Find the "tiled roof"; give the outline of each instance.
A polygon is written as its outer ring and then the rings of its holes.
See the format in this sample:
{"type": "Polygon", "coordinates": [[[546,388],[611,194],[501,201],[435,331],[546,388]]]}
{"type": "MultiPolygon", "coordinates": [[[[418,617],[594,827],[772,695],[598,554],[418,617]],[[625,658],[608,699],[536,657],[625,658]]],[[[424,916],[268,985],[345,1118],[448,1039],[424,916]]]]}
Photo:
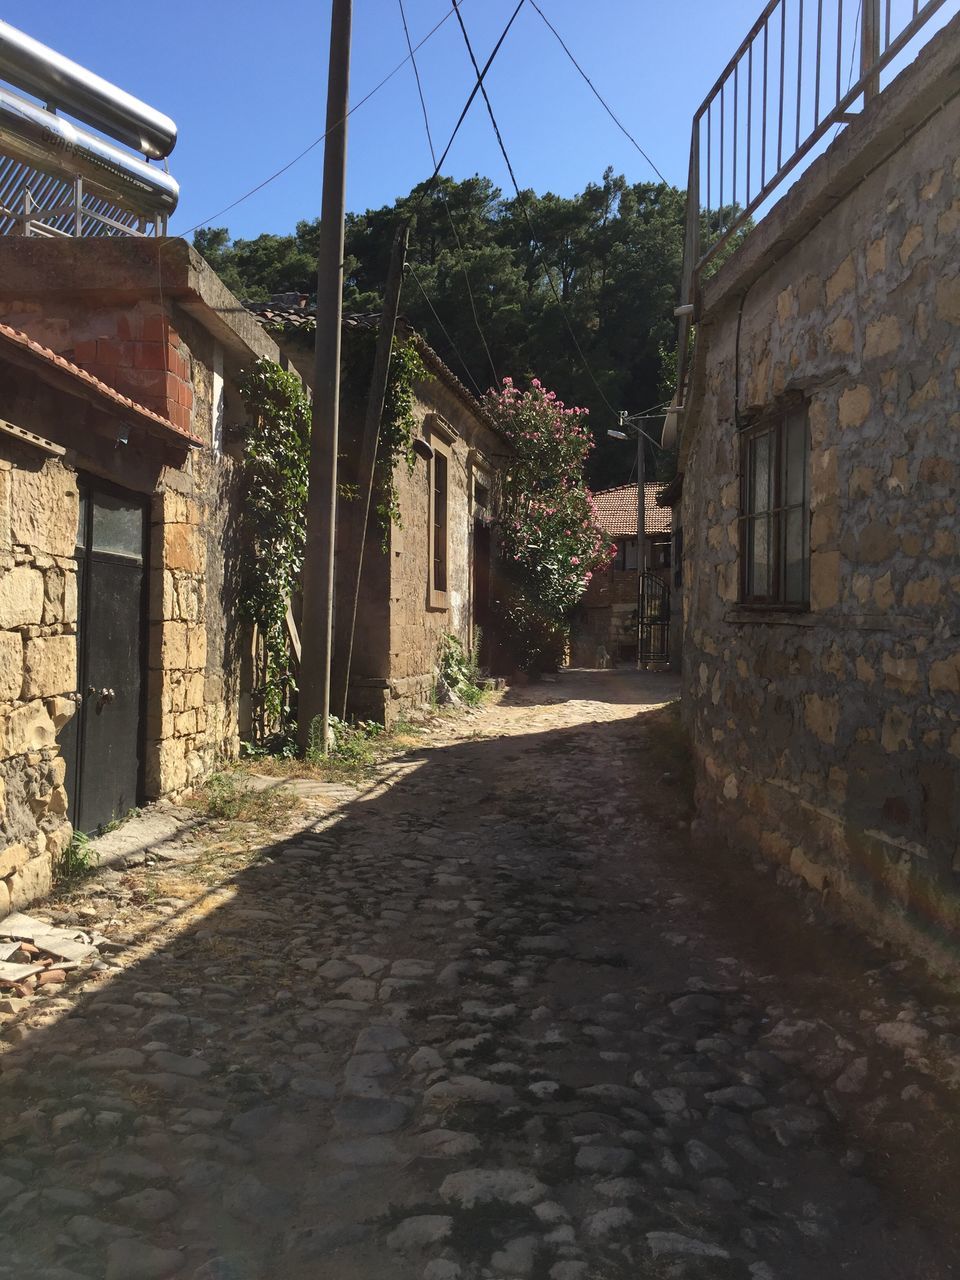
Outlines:
{"type": "MultiPolygon", "coordinates": [[[[593,495],[601,527],[612,537],[635,537],[637,532],[637,486],[628,484],[597,492],[593,495]]],[[[645,484],[645,534],[649,536],[671,532],[671,511],[657,506],[656,499],[665,486],[661,483],[653,482],[645,484]]]]}
{"type": "Polygon", "coordinates": [[[99,399],[109,402],[114,409],[120,409],[139,418],[152,428],[159,427],[194,445],[203,444],[201,439],[150,409],[136,402],[57,353],[32,339],[25,333],[0,322],[0,349],[5,346],[51,368],[84,386],[88,392],[92,392],[99,399]]]}
{"type": "MultiPolygon", "coordinates": [[[[255,315],[266,328],[312,331],[315,325],[316,305],[308,297],[297,293],[276,294],[267,302],[245,301],[244,306],[255,315]]],[[[496,426],[489,418],[477,398],[460,380],[402,315],[398,320],[398,328],[413,340],[424,363],[467,403],[472,411],[486,423],[489,428],[501,434],[496,426]]],[[[342,323],[344,329],[376,330],[380,320],[379,312],[343,314],[342,323]]]]}

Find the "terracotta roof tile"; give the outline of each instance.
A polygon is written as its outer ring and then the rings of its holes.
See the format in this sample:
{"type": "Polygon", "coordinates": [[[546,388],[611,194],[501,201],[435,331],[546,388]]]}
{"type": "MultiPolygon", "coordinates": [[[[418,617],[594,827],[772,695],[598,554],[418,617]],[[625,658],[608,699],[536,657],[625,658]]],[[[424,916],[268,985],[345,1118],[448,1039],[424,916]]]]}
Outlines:
{"type": "MultiPolygon", "coordinates": [[[[635,537],[637,532],[637,484],[628,484],[597,492],[593,495],[601,527],[612,537],[635,537]]],[[[656,499],[665,486],[657,481],[645,484],[645,532],[646,536],[671,533],[671,511],[657,506],[656,499]]]]}
{"type": "Polygon", "coordinates": [[[85,385],[98,396],[118,407],[195,445],[202,445],[201,439],[150,409],[138,403],[52,350],[35,341],[23,332],[0,322],[0,344],[5,343],[85,385]]]}
{"type": "MultiPolygon", "coordinates": [[[[309,332],[315,328],[316,305],[308,297],[294,293],[275,295],[267,302],[245,301],[244,305],[267,329],[276,328],[309,332]]],[[[412,338],[425,364],[446,382],[493,431],[502,436],[495,423],[491,421],[479,400],[461,381],[405,318],[401,316],[398,320],[398,327],[412,338]]],[[[380,313],[349,313],[342,316],[343,329],[377,330],[380,320],[380,313]]]]}

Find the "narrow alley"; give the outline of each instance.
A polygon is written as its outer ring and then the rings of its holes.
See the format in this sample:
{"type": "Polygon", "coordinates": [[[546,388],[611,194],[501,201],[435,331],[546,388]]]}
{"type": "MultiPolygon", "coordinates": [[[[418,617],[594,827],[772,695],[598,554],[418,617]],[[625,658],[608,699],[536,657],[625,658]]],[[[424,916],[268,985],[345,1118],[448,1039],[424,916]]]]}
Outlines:
{"type": "Polygon", "coordinates": [[[115,873],[49,905],[52,921],[89,920],[124,946],[96,972],[39,993],[4,1021],[0,1032],[1,1276],[27,1280],[399,1280],[638,1280],[643,1277],[773,1280],[955,1276],[960,1252],[954,1215],[958,1160],[948,1055],[960,1008],[944,993],[919,995],[904,965],[803,914],[795,900],[704,831],[686,829],[667,676],[578,671],[512,692],[468,717],[451,717],[378,772],[373,783],[298,815],[295,829],[219,878],[208,857],[115,873]],[[116,915],[116,885],[149,882],[132,925],[116,915]]]}

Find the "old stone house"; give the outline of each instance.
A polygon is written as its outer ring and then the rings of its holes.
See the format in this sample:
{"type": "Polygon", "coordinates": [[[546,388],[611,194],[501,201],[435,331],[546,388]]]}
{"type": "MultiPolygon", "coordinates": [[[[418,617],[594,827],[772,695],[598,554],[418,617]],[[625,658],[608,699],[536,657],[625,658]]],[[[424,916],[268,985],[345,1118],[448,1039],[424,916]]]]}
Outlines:
{"type": "MultiPolygon", "coordinates": [[[[599,525],[608,534],[616,552],[608,567],[595,571],[577,608],[571,630],[571,661],[574,666],[596,666],[598,654],[606,653],[612,662],[635,662],[638,654],[638,605],[639,597],[637,484],[627,484],[595,492],[593,496],[599,525]]],[[[672,558],[671,512],[659,506],[657,500],[663,487],[662,483],[650,482],[644,486],[644,529],[647,571],[669,587],[672,558]]]]}
{"type": "MultiPolygon", "coordinates": [[[[413,344],[429,376],[415,381],[413,406],[416,446],[412,466],[401,460],[392,470],[399,518],[386,526],[373,511],[367,530],[347,707],[349,714],[390,725],[406,711],[429,703],[434,691],[439,647],[443,636],[454,635],[469,652],[479,647],[481,660],[488,663],[496,643],[495,577],[497,474],[512,451],[476,400],[419,334],[401,320],[397,339],[413,344]]],[[[303,298],[250,306],[280,343],[285,356],[305,379],[312,379],[313,308],[303,298]]],[[[345,397],[341,400],[342,476],[349,482],[362,424],[363,406],[345,397]]],[[[344,359],[350,360],[351,342],[376,329],[377,317],[348,315],[344,320],[344,359]]],[[[335,627],[340,631],[345,624],[348,585],[339,577],[335,605],[335,627]]],[[[352,527],[342,519],[338,528],[338,550],[352,527]]],[[[342,516],[348,499],[340,503],[342,516]]]]}
{"type": "Polygon", "coordinates": [[[955,963],[960,914],[960,553],[958,503],[960,471],[960,18],[953,19],[847,126],[698,292],[696,341],[681,422],[685,716],[694,745],[699,813],[736,845],[772,859],[845,908],[861,925],[903,938],[939,961],[955,963]]]}
{"type": "Polygon", "coordinates": [[[0,909],[27,902],[49,888],[52,864],[70,837],[71,825],[88,832],[145,800],[182,791],[237,751],[243,720],[242,657],[244,630],[236,618],[237,433],[241,412],[235,387],[238,372],[256,356],[278,359],[278,347],[185,242],[138,239],[0,238],[0,793],[0,909]]]}

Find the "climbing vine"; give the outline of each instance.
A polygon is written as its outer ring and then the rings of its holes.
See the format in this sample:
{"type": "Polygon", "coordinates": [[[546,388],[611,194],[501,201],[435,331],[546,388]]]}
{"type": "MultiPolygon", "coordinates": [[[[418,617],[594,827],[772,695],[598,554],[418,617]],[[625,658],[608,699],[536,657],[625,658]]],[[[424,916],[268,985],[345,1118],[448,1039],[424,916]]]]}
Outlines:
{"type": "MultiPolygon", "coordinates": [[[[416,432],[416,420],[414,415],[415,383],[431,378],[413,338],[394,338],[378,447],[378,494],[375,507],[385,541],[391,524],[400,525],[399,495],[393,479],[396,468],[402,464],[412,471],[415,458],[413,444],[416,432]]],[[[344,335],[342,362],[342,396],[357,416],[365,412],[375,353],[377,332],[373,328],[347,331],[344,335]]]]}
{"type": "Polygon", "coordinates": [[[263,639],[267,668],[264,695],[267,720],[275,722],[280,718],[289,681],[285,620],[287,603],[301,573],[304,551],[310,424],[309,403],[299,378],[268,359],[259,359],[240,377],[239,392],[251,418],[244,442],[245,498],[242,508],[243,545],[241,601],[246,618],[257,625],[263,639]]]}
{"type": "Polygon", "coordinates": [[[413,447],[416,425],[413,409],[415,401],[414,384],[430,377],[413,340],[394,342],[382,420],[378,456],[382,471],[383,485],[381,497],[377,505],[377,511],[385,537],[390,524],[400,525],[399,499],[393,476],[394,470],[402,461],[409,471],[413,469],[415,458],[413,447]]]}

